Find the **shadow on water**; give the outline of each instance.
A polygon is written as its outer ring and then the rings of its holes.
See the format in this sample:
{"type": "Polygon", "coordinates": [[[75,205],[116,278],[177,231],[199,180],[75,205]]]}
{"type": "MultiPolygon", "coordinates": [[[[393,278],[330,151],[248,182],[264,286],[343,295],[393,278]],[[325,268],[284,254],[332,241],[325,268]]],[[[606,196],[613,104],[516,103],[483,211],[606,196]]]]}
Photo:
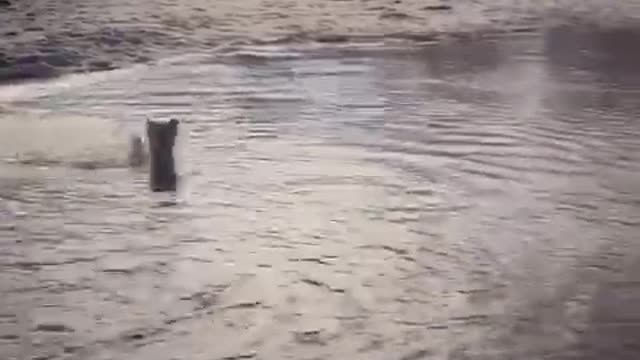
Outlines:
{"type": "MultiPolygon", "coordinates": [[[[569,68],[577,68],[596,72],[605,79],[615,82],[628,80],[630,76],[636,80],[640,73],[638,66],[640,59],[640,49],[633,46],[640,38],[640,28],[610,28],[600,29],[593,27],[580,27],[560,26],[547,31],[545,35],[545,53],[552,65],[559,70],[565,70],[569,68]]],[[[567,72],[559,71],[555,74],[560,75],[567,72]]]]}
{"type": "Polygon", "coordinates": [[[499,43],[494,39],[486,39],[480,38],[472,41],[456,41],[446,44],[441,44],[423,49],[422,54],[427,71],[425,75],[437,78],[441,78],[447,75],[454,75],[485,72],[497,69],[501,65],[506,61],[506,55],[502,51],[499,43]]]}

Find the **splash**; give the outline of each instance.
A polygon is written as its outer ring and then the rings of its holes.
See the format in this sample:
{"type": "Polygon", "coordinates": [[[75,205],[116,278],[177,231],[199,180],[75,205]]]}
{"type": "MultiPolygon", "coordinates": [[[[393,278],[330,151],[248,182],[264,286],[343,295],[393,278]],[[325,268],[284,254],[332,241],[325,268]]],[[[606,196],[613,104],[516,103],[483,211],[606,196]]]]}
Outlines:
{"type": "Polygon", "coordinates": [[[3,135],[3,140],[0,146],[0,158],[3,163],[26,165],[42,167],[68,167],[84,169],[119,168],[129,166],[128,153],[130,145],[129,140],[131,134],[112,119],[108,119],[73,115],[58,114],[16,113],[6,112],[0,114],[0,131],[3,135]]]}

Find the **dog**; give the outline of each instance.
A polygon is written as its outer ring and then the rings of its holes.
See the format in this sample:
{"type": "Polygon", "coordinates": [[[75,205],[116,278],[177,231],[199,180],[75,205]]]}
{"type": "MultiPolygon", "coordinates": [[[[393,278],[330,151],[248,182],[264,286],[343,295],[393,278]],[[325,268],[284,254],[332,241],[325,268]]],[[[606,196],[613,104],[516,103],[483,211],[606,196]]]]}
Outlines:
{"type": "Polygon", "coordinates": [[[177,175],[175,169],[175,163],[173,151],[178,130],[178,120],[172,119],[167,122],[157,122],[147,119],[146,126],[147,139],[149,144],[150,186],[153,191],[175,191],[177,184],[177,175]]]}

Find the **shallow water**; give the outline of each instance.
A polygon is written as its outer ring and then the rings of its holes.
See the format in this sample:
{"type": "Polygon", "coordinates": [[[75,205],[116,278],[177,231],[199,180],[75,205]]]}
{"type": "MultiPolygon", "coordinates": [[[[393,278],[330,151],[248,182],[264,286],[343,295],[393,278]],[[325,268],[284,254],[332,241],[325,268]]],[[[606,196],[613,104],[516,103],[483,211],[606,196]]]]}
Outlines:
{"type": "Polygon", "coordinates": [[[382,43],[234,45],[215,53],[201,51],[97,75],[75,75],[44,83],[19,84],[2,89],[7,105],[0,120],[20,134],[21,118],[43,118],[51,125],[30,143],[11,136],[13,146],[4,148],[0,179],[2,256],[0,328],[1,358],[82,359],[337,359],[564,359],[637,358],[640,315],[637,305],[637,236],[640,230],[640,133],[638,95],[640,91],[636,30],[605,32],[562,28],[515,37],[448,41],[418,45],[382,43]],[[126,148],[115,146],[117,130],[138,131],[146,116],[181,118],[179,156],[182,189],[173,197],[148,193],[145,172],[125,167],[126,148]],[[97,160],[88,170],[84,160],[88,145],[97,160]],[[65,147],[43,147],[55,134],[65,147]]]}

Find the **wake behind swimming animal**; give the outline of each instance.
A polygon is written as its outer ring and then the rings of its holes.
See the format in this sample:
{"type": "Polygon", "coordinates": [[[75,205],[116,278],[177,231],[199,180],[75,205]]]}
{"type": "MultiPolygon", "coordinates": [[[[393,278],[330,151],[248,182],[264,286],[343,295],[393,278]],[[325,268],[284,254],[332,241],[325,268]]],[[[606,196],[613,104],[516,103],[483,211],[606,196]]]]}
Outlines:
{"type": "Polygon", "coordinates": [[[145,143],[146,143],[142,136],[136,135],[131,135],[130,137],[128,159],[128,163],[130,167],[134,168],[138,168],[147,165],[149,157],[148,150],[145,143]]]}

